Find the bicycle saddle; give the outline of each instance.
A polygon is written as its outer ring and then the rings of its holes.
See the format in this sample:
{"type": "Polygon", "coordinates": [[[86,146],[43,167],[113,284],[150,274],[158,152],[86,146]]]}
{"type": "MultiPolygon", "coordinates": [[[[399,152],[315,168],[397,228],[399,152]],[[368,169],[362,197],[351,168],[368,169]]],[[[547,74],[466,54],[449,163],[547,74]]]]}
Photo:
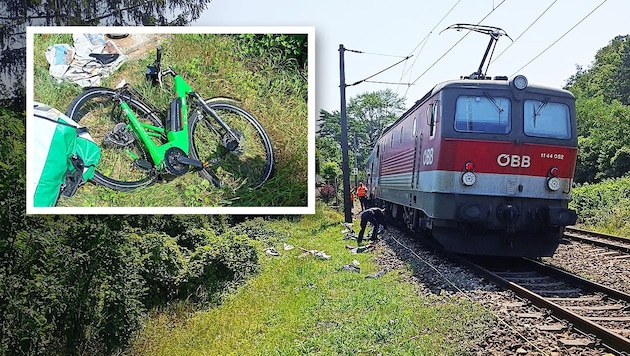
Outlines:
{"type": "Polygon", "coordinates": [[[92,57],[102,65],[106,65],[113,62],[117,60],[119,56],[119,54],[112,54],[106,53],[100,54],[94,53],[90,53],[89,56],[92,57]]]}

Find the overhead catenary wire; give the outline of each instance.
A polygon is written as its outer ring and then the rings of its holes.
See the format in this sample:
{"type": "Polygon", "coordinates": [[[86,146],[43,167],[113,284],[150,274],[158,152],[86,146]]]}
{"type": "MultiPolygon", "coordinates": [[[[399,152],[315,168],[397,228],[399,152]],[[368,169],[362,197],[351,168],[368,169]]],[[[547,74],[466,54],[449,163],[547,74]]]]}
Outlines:
{"type": "Polygon", "coordinates": [[[527,28],[501,52],[495,57],[491,61],[489,64],[493,63],[500,57],[513,45],[527,32],[531,29],[531,28],[540,18],[546,14],[549,10],[557,1],[558,0],[554,0],[527,28]]]}
{"type": "MultiPolygon", "coordinates": [[[[404,85],[410,87],[414,83],[395,82],[373,81],[368,80],[390,69],[414,56],[413,52],[422,44],[424,44],[418,54],[420,53],[426,44],[427,40],[430,35],[439,25],[453,10],[462,0],[458,0],[442,18],[425,37],[411,52],[408,56],[401,56],[388,54],[369,52],[362,51],[358,50],[354,50],[346,49],[346,51],[355,53],[364,54],[368,54],[382,56],[392,57],[403,58],[402,60],[372,75],[364,79],[358,81],[347,86],[352,86],[357,85],[364,82],[373,83],[383,84],[400,85],[404,85]]],[[[403,66],[403,74],[401,74],[401,80],[406,73],[403,66]]],[[[410,66],[413,67],[413,64],[410,66]]]]}
{"type": "MultiPolygon", "coordinates": [[[[470,31],[463,36],[441,56],[413,81],[410,83],[414,84],[422,77],[440,61],[452,50],[465,38],[470,34],[470,31]]],[[[508,0],[502,0],[499,4],[494,7],[493,8],[490,12],[483,17],[477,24],[481,24],[484,20],[504,3],[508,0]]]]}
{"type": "Polygon", "coordinates": [[[410,56],[406,56],[401,60],[378,72],[366,78],[349,85],[346,86],[352,86],[357,85],[370,79],[386,71],[403,62],[412,57],[410,56]]]}
{"type": "Polygon", "coordinates": [[[364,80],[365,83],[381,84],[398,85],[404,85],[411,86],[412,84],[410,83],[398,82],[380,81],[364,80]]]}
{"type": "MultiPolygon", "coordinates": [[[[422,51],[427,43],[430,36],[436,29],[445,19],[455,8],[461,1],[462,0],[458,0],[447,12],[436,24],[429,32],[414,48],[410,53],[410,54],[414,54],[414,53],[418,47],[422,46],[418,52],[416,58],[413,62],[410,67],[412,68],[419,57],[419,55],[422,51]]],[[[404,72],[405,68],[403,68],[403,72],[401,75],[401,79],[409,71],[405,71],[404,72]]]]}
{"type": "MultiPolygon", "coordinates": [[[[416,57],[409,67],[409,70],[405,70],[405,65],[400,77],[401,82],[403,78],[408,72],[411,78],[411,71],[415,65],[415,64],[427,43],[430,36],[445,19],[455,8],[462,0],[458,0],[436,24],[429,32],[416,46],[411,52],[412,55],[421,44],[422,46],[416,56],[416,57]]],[[[412,84],[406,82],[407,88],[404,95],[406,98],[408,91],[412,84]]]]}
{"type": "Polygon", "coordinates": [[[401,58],[405,58],[409,56],[394,55],[390,54],[378,53],[372,52],[368,52],[357,50],[344,49],[347,51],[355,53],[364,54],[374,55],[381,56],[390,57],[401,58]]]}
{"type": "Polygon", "coordinates": [[[604,0],[598,5],[579,21],[567,31],[563,34],[546,48],[529,61],[527,63],[517,70],[511,75],[512,77],[517,74],[526,67],[537,59],[548,50],[556,44],[589,17],[605,3],[608,1],[604,0]]]}

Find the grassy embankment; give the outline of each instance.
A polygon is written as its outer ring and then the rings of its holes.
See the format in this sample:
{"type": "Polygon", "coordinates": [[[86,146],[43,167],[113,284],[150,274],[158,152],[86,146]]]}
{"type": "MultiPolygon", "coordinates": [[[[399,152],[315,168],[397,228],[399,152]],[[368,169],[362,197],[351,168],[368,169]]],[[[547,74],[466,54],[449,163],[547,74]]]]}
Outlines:
{"type": "Polygon", "coordinates": [[[336,355],[379,354],[395,355],[399,354],[456,355],[466,353],[467,345],[482,336],[492,318],[480,307],[467,301],[444,295],[420,295],[417,287],[408,282],[409,269],[391,271],[379,278],[370,279],[364,277],[379,270],[373,258],[379,251],[354,255],[344,247],[347,241],[342,240],[341,227],[342,216],[319,205],[317,215],[304,216],[296,223],[285,219],[266,223],[285,238],[278,239],[275,247],[281,255],[277,257],[265,256],[261,257],[261,272],[232,294],[226,296],[222,304],[210,309],[193,313],[185,312],[182,305],[154,314],[149,320],[130,351],[133,355],[261,355],[278,354],[283,355],[316,354],[336,355]],[[321,250],[332,256],[330,260],[315,259],[312,255],[300,257],[303,251],[299,248],[321,250]],[[360,274],[340,269],[343,265],[352,263],[355,258],[360,264],[360,274]],[[296,246],[294,250],[284,251],[283,242],[296,246]]]}
{"type": "MultiPolygon", "coordinates": [[[[235,35],[172,35],[161,43],[164,48],[163,65],[172,67],[205,98],[220,96],[239,99],[244,107],[257,117],[271,138],[274,149],[276,164],[272,179],[259,189],[254,191],[227,186],[217,189],[208,181],[193,173],[184,175],[164,184],[159,184],[129,193],[117,192],[90,184],[81,187],[73,198],[60,200],[59,206],[273,206],[307,206],[307,94],[306,69],[296,67],[290,63],[269,57],[248,55],[240,49],[235,35]]],[[[34,99],[65,112],[68,105],[81,89],[72,84],[57,84],[50,78],[44,53],[47,47],[56,43],[73,43],[72,35],[36,35],[34,39],[34,99]]],[[[152,50],[139,60],[129,60],[110,77],[103,81],[102,86],[113,88],[123,79],[133,85],[159,108],[167,109],[172,97],[171,89],[167,86],[162,90],[153,87],[144,80],[146,66],[153,62],[156,52],[152,50]]]]}

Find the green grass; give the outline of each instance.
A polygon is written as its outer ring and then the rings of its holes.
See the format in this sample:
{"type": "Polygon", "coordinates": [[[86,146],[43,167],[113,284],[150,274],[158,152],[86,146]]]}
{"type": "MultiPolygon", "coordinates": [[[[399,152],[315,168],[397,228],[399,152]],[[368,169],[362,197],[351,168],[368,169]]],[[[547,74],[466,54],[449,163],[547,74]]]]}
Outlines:
{"type": "MultiPolygon", "coordinates": [[[[180,34],[170,36],[161,43],[164,48],[163,65],[171,67],[205,98],[221,96],[235,98],[260,121],[270,137],[273,145],[276,164],[272,178],[260,189],[254,190],[229,185],[217,188],[193,172],[131,193],[114,192],[104,187],[86,184],[71,199],[61,199],[58,206],[172,206],[176,207],[211,206],[307,206],[307,168],[308,152],[306,71],[297,69],[269,58],[253,58],[240,53],[235,35],[210,35],[180,34]]],[[[66,83],[59,84],[50,78],[44,52],[48,46],[57,43],[73,43],[70,34],[52,35],[39,34],[34,36],[34,99],[63,111],[82,90],[74,85],[66,83]]],[[[173,94],[168,86],[163,89],[153,87],[144,81],[145,67],[153,62],[156,51],[151,51],[138,60],[129,60],[112,76],[102,81],[102,86],[113,88],[123,79],[133,85],[159,108],[167,109],[173,94]]]]}
{"type": "Polygon", "coordinates": [[[344,248],[346,241],[341,240],[341,227],[342,215],[318,206],[317,215],[303,216],[297,224],[284,220],[269,223],[297,249],[284,251],[280,240],[274,245],[281,255],[277,257],[261,256],[261,273],[234,292],[226,296],[221,305],[207,310],[192,312],[184,304],[153,314],[128,353],[136,355],[373,355],[379,354],[390,355],[460,355],[466,353],[467,346],[483,334],[492,318],[480,307],[467,301],[447,296],[433,295],[427,297],[418,294],[417,287],[407,282],[409,269],[391,271],[379,278],[366,280],[365,276],[379,270],[372,257],[377,253],[352,255],[344,248]],[[299,248],[322,250],[333,257],[329,260],[318,260],[311,256],[301,257],[302,252],[299,248]],[[360,274],[341,270],[342,265],[352,263],[352,259],[358,259],[361,269],[360,274]]]}

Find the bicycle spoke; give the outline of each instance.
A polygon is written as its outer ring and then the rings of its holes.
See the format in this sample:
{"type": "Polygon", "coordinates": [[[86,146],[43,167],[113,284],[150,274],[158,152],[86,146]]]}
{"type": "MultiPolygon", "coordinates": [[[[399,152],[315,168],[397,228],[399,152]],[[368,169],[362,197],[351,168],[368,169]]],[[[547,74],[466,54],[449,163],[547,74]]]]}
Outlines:
{"type": "Polygon", "coordinates": [[[238,107],[228,103],[209,103],[213,111],[230,127],[236,138],[222,128],[207,114],[197,114],[191,121],[192,154],[200,160],[209,163],[208,167],[199,173],[210,180],[212,176],[219,180],[221,184],[228,185],[236,189],[242,187],[257,188],[269,178],[273,163],[273,155],[269,139],[260,125],[251,114],[238,107]]]}

